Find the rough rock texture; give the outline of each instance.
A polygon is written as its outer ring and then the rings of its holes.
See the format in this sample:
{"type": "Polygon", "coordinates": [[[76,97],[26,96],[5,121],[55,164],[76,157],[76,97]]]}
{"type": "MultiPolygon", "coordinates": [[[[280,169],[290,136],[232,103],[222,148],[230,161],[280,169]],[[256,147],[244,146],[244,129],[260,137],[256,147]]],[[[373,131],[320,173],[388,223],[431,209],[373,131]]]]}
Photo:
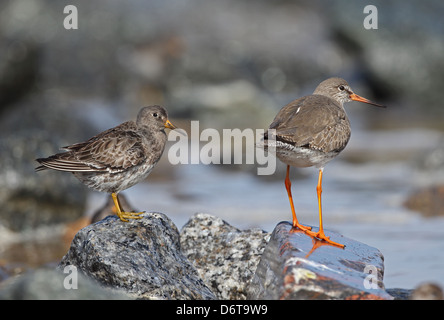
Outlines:
{"type": "Polygon", "coordinates": [[[293,226],[288,222],[282,222],[277,225],[263,254],[248,292],[248,299],[394,299],[385,290],[382,282],[384,268],[382,254],[376,249],[327,230],[327,235],[331,236],[332,240],[337,241],[346,245],[345,250],[313,239],[301,231],[291,231],[293,226]]]}
{"type": "Polygon", "coordinates": [[[124,223],[115,216],[110,216],[101,221],[87,227],[77,233],[68,252],[63,258],[58,267],[62,269],[68,265],[74,265],[86,275],[106,286],[124,290],[135,298],[150,299],[214,299],[215,297],[199,277],[196,270],[180,251],[179,232],[171,220],[161,213],[144,213],[141,220],[134,220],[124,223]]]}
{"type": "Polygon", "coordinates": [[[6,269],[0,267],[0,299],[147,299],[279,299],[442,299],[442,289],[435,285],[428,284],[414,291],[402,289],[383,289],[383,257],[378,250],[330,231],[326,231],[334,240],[345,244],[347,248],[341,249],[313,239],[302,232],[292,231],[290,222],[279,223],[271,235],[259,229],[239,230],[217,217],[200,213],[194,215],[182,229],[180,236],[174,224],[162,213],[144,213],[142,219],[123,223],[115,216],[110,216],[79,231],[75,237],[68,252],[58,266],[58,271],[42,269],[15,276],[9,275],[6,269]],[[62,273],[66,266],[76,266],[78,273],[78,290],[69,290],[64,287],[67,275],[62,273]]]}
{"type": "Polygon", "coordinates": [[[222,219],[206,214],[198,213],[193,216],[190,219],[181,230],[181,244],[183,253],[194,265],[207,286],[211,288],[216,295],[218,299],[246,299],[247,288],[253,276],[262,253],[268,241],[270,234],[258,229],[240,230],[230,225],[222,219]]]}

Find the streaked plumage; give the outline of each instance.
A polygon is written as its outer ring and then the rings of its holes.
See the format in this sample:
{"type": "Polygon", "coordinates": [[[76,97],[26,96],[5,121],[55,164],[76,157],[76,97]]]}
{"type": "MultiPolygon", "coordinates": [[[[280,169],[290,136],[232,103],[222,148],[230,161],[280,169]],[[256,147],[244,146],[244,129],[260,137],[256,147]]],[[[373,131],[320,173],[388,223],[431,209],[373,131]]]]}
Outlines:
{"type": "MultiPolygon", "coordinates": [[[[136,121],[128,121],[95,136],[84,142],[74,144],[63,148],[66,152],[56,154],[47,158],[35,159],[41,164],[35,171],[50,169],[71,172],[82,182],[89,187],[98,191],[111,193],[119,213],[121,211],[118,205],[117,193],[130,187],[145,179],[162,156],[167,138],[164,128],[176,128],[169,122],[166,110],[159,106],[151,106],[140,109],[136,121]]],[[[124,222],[130,216],[124,217],[118,214],[124,222]]]]}

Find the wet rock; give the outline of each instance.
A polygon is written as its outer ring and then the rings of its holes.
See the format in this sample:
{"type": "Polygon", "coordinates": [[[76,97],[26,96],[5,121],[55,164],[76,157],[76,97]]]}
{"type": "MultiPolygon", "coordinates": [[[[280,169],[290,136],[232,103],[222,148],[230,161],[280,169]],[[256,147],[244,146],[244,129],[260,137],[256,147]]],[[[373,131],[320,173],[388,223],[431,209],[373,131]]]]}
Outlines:
{"type": "Polygon", "coordinates": [[[76,275],[75,286],[71,278],[65,278],[70,275],[70,272],[65,273],[47,268],[42,268],[36,270],[30,271],[18,276],[12,277],[0,284],[0,299],[5,300],[102,300],[110,300],[117,299],[119,300],[131,298],[124,293],[126,292],[108,288],[105,288],[91,279],[79,273],[76,275]]]}
{"type": "Polygon", "coordinates": [[[260,259],[262,253],[268,241],[270,234],[258,229],[240,230],[230,225],[220,218],[207,214],[201,213],[197,213],[185,224],[180,233],[182,250],[185,256],[194,264],[205,283],[215,294],[218,299],[226,299],[235,300],[246,299],[247,287],[253,276],[260,259]]]}
{"type": "Polygon", "coordinates": [[[382,282],[384,269],[382,254],[376,249],[338,234],[330,231],[326,232],[333,240],[347,245],[344,249],[313,239],[301,231],[289,232],[293,229],[289,222],[281,222],[276,227],[271,236],[269,243],[265,249],[248,292],[247,298],[254,299],[394,299],[385,290],[382,282]]]}
{"type": "Polygon", "coordinates": [[[69,265],[74,265],[82,272],[105,286],[122,289],[135,298],[148,299],[214,299],[215,297],[199,277],[196,270],[180,251],[179,232],[171,220],[161,213],[144,213],[141,220],[131,220],[126,223],[121,222],[116,216],[110,216],[101,221],[87,227],[77,233],[68,252],[63,258],[59,265],[61,269],[69,265]]]}
{"type": "Polygon", "coordinates": [[[437,185],[418,190],[412,193],[407,199],[404,203],[404,206],[411,210],[417,211],[426,217],[440,216],[444,216],[444,185],[437,185]]]}
{"type": "Polygon", "coordinates": [[[414,290],[409,289],[397,288],[390,288],[386,289],[387,293],[391,295],[394,299],[395,300],[408,300],[410,297],[413,291],[414,290]]]}

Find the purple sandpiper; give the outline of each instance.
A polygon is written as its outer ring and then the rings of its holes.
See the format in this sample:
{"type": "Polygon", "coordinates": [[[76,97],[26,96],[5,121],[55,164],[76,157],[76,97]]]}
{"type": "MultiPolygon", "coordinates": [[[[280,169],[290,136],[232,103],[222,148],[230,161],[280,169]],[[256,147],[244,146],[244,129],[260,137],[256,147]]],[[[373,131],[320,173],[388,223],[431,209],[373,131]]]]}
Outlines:
{"type": "Polygon", "coordinates": [[[63,148],[66,152],[56,154],[49,157],[36,159],[41,165],[35,171],[50,169],[71,172],[85,185],[97,191],[111,193],[117,214],[122,221],[126,222],[130,219],[139,219],[142,212],[126,212],[122,211],[117,194],[121,191],[133,186],[146,178],[161,157],[164,150],[167,138],[165,128],[173,129],[177,128],[168,120],[167,112],[162,106],[148,106],[141,109],[138,114],[136,121],[128,121],[95,136],[84,142],[77,143],[63,148]]]}

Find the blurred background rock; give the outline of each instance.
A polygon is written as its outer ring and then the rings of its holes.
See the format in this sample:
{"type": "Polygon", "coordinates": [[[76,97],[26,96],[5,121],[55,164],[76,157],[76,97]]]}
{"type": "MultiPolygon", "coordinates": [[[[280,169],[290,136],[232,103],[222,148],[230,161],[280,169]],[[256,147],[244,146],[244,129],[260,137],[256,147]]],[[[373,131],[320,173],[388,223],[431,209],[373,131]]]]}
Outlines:
{"type": "MultiPolygon", "coordinates": [[[[319,82],[331,76],[340,76],[348,80],[355,92],[390,107],[383,111],[356,104],[346,106],[354,132],[349,146],[337,161],[366,165],[371,161],[378,163],[381,170],[390,164],[406,164],[408,174],[418,171],[422,173],[411,177],[408,192],[435,184],[444,184],[442,148],[443,135],[444,39],[444,3],[438,0],[425,2],[371,1],[378,8],[378,30],[366,30],[363,26],[365,1],[273,1],[141,0],[127,1],[105,0],[91,1],[3,0],[0,5],[0,202],[2,206],[0,225],[6,230],[1,237],[16,245],[23,234],[50,225],[57,226],[80,219],[92,204],[88,200],[91,192],[70,175],[54,172],[34,173],[35,158],[51,155],[60,147],[86,139],[103,130],[135,117],[141,106],[152,104],[166,105],[173,123],[188,130],[190,120],[200,120],[200,130],[207,128],[266,129],[279,109],[293,99],[312,92],[319,82]],[[78,10],[78,30],[66,30],[63,26],[65,5],[75,5],[78,10]]],[[[191,178],[179,172],[190,168],[169,165],[165,152],[162,162],[148,178],[152,185],[169,182],[171,197],[183,204],[207,203],[209,212],[215,213],[203,192],[178,187],[180,179],[191,178]]],[[[0,261],[9,261],[6,240],[0,246],[0,261]]],[[[287,206],[281,173],[271,176],[282,184],[282,206],[287,206]]],[[[268,176],[251,181],[246,190],[267,181],[268,176]]],[[[311,190],[310,197],[315,197],[313,182],[297,187],[311,190]]],[[[222,199],[230,196],[225,185],[217,193],[222,199]]],[[[182,222],[196,211],[185,211],[185,205],[182,222]]],[[[256,173],[255,166],[244,166],[246,172],[256,173]]],[[[44,229],[49,239],[56,229],[44,229]]],[[[297,170],[301,180],[310,173],[297,170]]],[[[390,192],[392,185],[388,183],[381,192],[390,192]]],[[[395,179],[407,179],[402,171],[395,179]]],[[[255,215],[250,215],[249,222],[254,225],[255,215]]],[[[194,175],[192,183],[204,177],[194,175]]],[[[138,208],[149,210],[136,202],[138,208]]],[[[403,206],[400,198],[395,205],[403,206]]],[[[364,182],[358,179],[346,183],[364,182]]]]}

